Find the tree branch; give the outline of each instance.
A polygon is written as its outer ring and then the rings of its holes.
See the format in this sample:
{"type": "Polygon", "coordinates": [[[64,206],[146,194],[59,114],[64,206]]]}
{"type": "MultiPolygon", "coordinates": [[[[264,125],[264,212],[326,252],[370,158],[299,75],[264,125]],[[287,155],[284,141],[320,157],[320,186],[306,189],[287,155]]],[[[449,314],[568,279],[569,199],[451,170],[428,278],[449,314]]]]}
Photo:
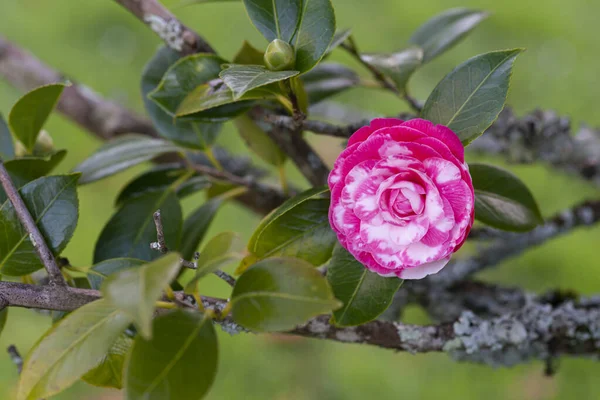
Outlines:
{"type": "MultiPolygon", "coordinates": [[[[470,311],[464,311],[456,322],[437,325],[421,326],[405,324],[397,322],[375,321],[360,326],[342,328],[329,324],[329,316],[320,316],[286,333],[306,337],[332,340],[338,342],[367,344],[385,348],[414,353],[431,352],[446,352],[456,359],[495,365],[513,365],[534,358],[545,359],[550,355],[568,354],[593,356],[600,351],[600,305],[596,303],[588,304],[578,304],[572,301],[567,301],[558,305],[531,303],[513,313],[488,320],[476,316],[470,311]]],[[[100,291],[71,288],[55,288],[10,282],[0,282],[0,296],[8,301],[10,306],[68,311],[74,310],[85,304],[100,298],[100,291]]],[[[218,311],[225,309],[227,300],[203,297],[204,306],[218,311]]],[[[229,316],[221,321],[215,321],[231,333],[243,331],[229,316]]],[[[177,291],[176,295],[181,305],[186,305],[186,295],[177,291]]]]}
{"type": "Polygon", "coordinates": [[[169,47],[179,52],[184,55],[188,55],[199,52],[211,53],[215,53],[214,49],[201,37],[196,33],[188,28],[177,19],[169,10],[164,7],[156,0],[115,0],[139,19],[151,28],[165,43],[169,47]]]}
{"type": "Polygon", "coordinates": [[[1,159],[0,160],[0,182],[8,198],[12,204],[19,220],[23,225],[28,234],[30,240],[39,258],[47,272],[49,277],[49,281],[52,286],[66,286],[66,282],[62,274],[53,254],[49,248],[44,237],[39,230],[35,222],[28,209],[13,183],[1,159]]]}
{"type": "MultiPolygon", "coordinates": [[[[149,121],[133,113],[117,104],[104,99],[85,86],[73,82],[71,86],[65,88],[60,98],[57,108],[61,113],[101,139],[108,140],[125,133],[139,133],[154,137],[159,137],[158,133],[149,121]]],[[[53,70],[29,53],[8,42],[0,36],[0,74],[16,87],[24,91],[28,91],[39,86],[60,81],[65,79],[63,75],[53,70]]],[[[281,204],[288,198],[280,190],[258,182],[253,178],[250,182],[243,177],[230,182],[237,185],[240,180],[245,181],[245,186],[251,185],[253,189],[235,199],[259,214],[266,214],[281,204]]],[[[221,149],[217,152],[219,160],[230,173],[226,177],[218,176],[222,180],[227,180],[238,174],[245,174],[249,171],[256,171],[245,158],[235,158],[221,149]]],[[[210,176],[217,177],[220,171],[208,166],[202,166],[204,173],[210,176]]],[[[174,160],[164,160],[170,162],[174,160]]]]}

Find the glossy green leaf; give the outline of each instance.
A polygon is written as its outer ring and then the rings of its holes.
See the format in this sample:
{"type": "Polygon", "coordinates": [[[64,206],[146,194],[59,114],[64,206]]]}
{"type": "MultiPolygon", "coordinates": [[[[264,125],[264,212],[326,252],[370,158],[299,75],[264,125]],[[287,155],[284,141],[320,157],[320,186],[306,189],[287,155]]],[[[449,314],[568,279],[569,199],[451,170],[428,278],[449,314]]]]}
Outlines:
{"type": "Polygon", "coordinates": [[[338,245],[335,249],[327,270],[327,278],[332,288],[335,297],[345,304],[334,312],[334,320],[337,326],[353,326],[363,324],[375,319],[388,308],[403,281],[396,277],[382,277],[375,273],[370,271],[342,247],[338,245]]]}
{"type": "Polygon", "coordinates": [[[236,233],[230,232],[223,232],[210,239],[203,248],[197,261],[197,268],[194,278],[187,284],[185,289],[186,293],[193,293],[198,281],[205,276],[216,270],[228,265],[242,258],[241,251],[242,247],[240,239],[236,233]]]}
{"type": "Polygon", "coordinates": [[[336,26],[334,10],[330,0],[304,0],[301,19],[297,30],[292,40],[296,53],[296,69],[302,73],[306,72],[313,68],[321,59],[327,51],[334,37],[336,26]]]}
{"type": "MultiPolygon", "coordinates": [[[[4,165],[8,172],[16,188],[20,188],[27,183],[50,173],[64,158],[66,154],[66,150],[60,150],[51,155],[40,157],[24,157],[7,161],[4,165]]],[[[3,203],[7,198],[3,188],[0,187],[0,203],[3,203]]]]}
{"type": "Polygon", "coordinates": [[[182,210],[178,199],[172,189],[164,192],[150,192],[124,203],[121,207],[111,218],[102,231],[95,248],[94,259],[95,263],[114,258],[136,258],[148,261],[155,259],[160,256],[160,252],[150,248],[150,243],[156,242],[156,231],[153,219],[153,213],[160,209],[161,211],[166,244],[169,249],[178,249],[181,240],[182,210]]]}
{"type": "Polygon", "coordinates": [[[144,260],[142,260],[131,258],[115,258],[100,262],[93,266],[88,272],[87,277],[91,288],[95,290],[99,290],[104,279],[110,275],[121,271],[125,269],[129,269],[133,267],[138,267],[146,263],[144,260]]]}
{"type": "Polygon", "coordinates": [[[35,400],[51,396],[69,387],[82,376],[100,363],[109,349],[131,322],[127,316],[104,300],[97,300],[74,311],[50,329],[30,351],[25,360],[19,384],[17,400],[35,400]]]}
{"type": "Polygon", "coordinates": [[[409,42],[422,48],[424,52],[423,63],[428,61],[450,48],[463,38],[480,23],[488,17],[489,13],[477,10],[472,10],[464,8],[454,8],[446,11],[432,18],[422,25],[418,29],[411,37],[409,42]]]}
{"type": "MultiPolygon", "coordinates": [[[[120,205],[125,202],[149,192],[160,191],[165,191],[184,175],[188,172],[179,165],[176,164],[172,165],[161,165],[143,173],[135,178],[126,185],[119,194],[116,200],[116,204],[120,205]]],[[[206,177],[200,176],[193,176],[178,186],[176,192],[179,198],[183,198],[211,186],[210,182],[206,177]]]]}
{"type": "Polygon", "coordinates": [[[259,50],[250,43],[244,39],[242,46],[235,55],[232,60],[234,64],[253,65],[264,65],[264,51],[259,50]]]}
{"type": "Polygon", "coordinates": [[[175,51],[166,47],[162,47],[148,63],[142,73],[141,90],[145,108],[159,134],[163,137],[185,147],[203,150],[212,145],[220,131],[221,124],[219,123],[184,121],[173,118],[172,113],[168,113],[148,97],[149,93],[155,90],[160,83],[164,75],[171,65],[180,59],[180,55],[175,51]]]}
{"type": "Polygon", "coordinates": [[[299,71],[268,71],[265,67],[256,65],[233,65],[229,64],[219,75],[223,80],[226,85],[230,88],[233,93],[234,100],[238,100],[246,93],[251,90],[290,78],[299,74],[299,71]]]}
{"type": "Polygon", "coordinates": [[[421,114],[422,118],[447,126],[456,133],[465,146],[479,136],[494,122],[504,106],[509,87],[513,64],[522,49],[512,49],[514,50],[497,51],[483,54],[473,57],[457,67],[440,81],[427,100],[421,114]]]}
{"type": "Polygon", "coordinates": [[[124,366],[126,358],[133,344],[133,340],[123,333],[115,342],[104,356],[99,364],[83,376],[82,380],[89,384],[100,387],[105,387],[119,389],[123,389],[124,373],[124,366]]]}
{"type": "Polygon", "coordinates": [[[217,197],[209,200],[199,207],[190,215],[186,219],[183,225],[182,242],[179,250],[183,259],[190,261],[199,247],[210,225],[223,201],[222,199],[217,197]]]}
{"type": "Polygon", "coordinates": [[[4,161],[12,159],[15,155],[14,150],[14,146],[12,136],[9,128],[2,114],[0,112],[0,159],[3,159],[4,161]]]}
{"type": "Polygon", "coordinates": [[[315,104],[327,98],[335,95],[353,87],[357,86],[360,80],[358,74],[344,65],[335,63],[321,63],[301,77],[304,84],[304,88],[308,96],[308,100],[311,105],[315,104]]]}
{"type": "Polygon", "coordinates": [[[185,120],[188,119],[201,119],[206,113],[210,113],[210,117],[214,120],[226,120],[243,113],[249,109],[253,104],[252,100],[269,99],[273,97],[273,93],[267,89],[261,88],[248,92],[239,100],[235,100],[232,92],[226,85],[222,84],[215,87],[209,84],[203,84],[192,91],[185,97],[176,111],[177,118],[185,120]]]}
{"type": "Polygon", "coordinates": [[[342,304],[333,297],[332,291],[326,279],[309,263],[300,259],[288,258],[269,258],[256,263],[237,279],[231,298],[233,319],[239,324],[251,330],[258,331],[283,331],[291,329],[315,316],[337,309],[342,304]]]}
{"type": "Polygon", "coordinates": [[[352,29],[345,29],[336,32],[325,54],[325,56],[332,52],[332,51],[338,47],[350,37],[352,33],[352,29]]]}
{"type": "Polygon", "coordinates": [[[313,188],[287,201],[263,219],[255,231],[247,246],[250,254],[242,262],[238,271],[242,271],[246,267],[257,260],[269,257],[292,257],[304,260],[315,266],[319,266],[328,261],[331,257],[334,246],[337,242],[337,238],[330,226],[328,217],[329,199],[321,197],[328,192],[328,188],[313,188]]]}
{"type": "Polygon", "coordinates": [[[276,39],[280,39],[286,42],[290,42],[294,34],[299,23],[302,9],[302,0],[243,0],[247,12],[252,22],[265,38],[270,42],[276,39]]]}
{"type": "Polygon", "coordinates": [[[530,230],[539,224],[543,222],[543,217],[532,194],[527,187],[518,177],[507,171],[491,165],[473,163],[468,165],[475,190],[475,218],[480,221],[493,227],[504,230],[521,232],[530,230]]]}
{"type": "MultiPolygon", "coordinates": [[[[24,202],[45,239],[52,252],[57,255],[65,248],[74,233],[78,219],[78,200],[76,188],[79,174],[55,176],[39,178],[25,185],[19,190],[24,202]]],[[[28,233],[20,222],[10,200],[6,200],[0,207],[0,231],[3,235],[0,245],[0,266],[2,274],[13,276],[19,276],[29,274],[43,267],[28,233]]]]}
{"type": "Polygon", "coordinates": [[[413,73],[422,63],[423,53],[422,49],[414,47],[406,49],[395,53],[387,54],[365,54],[361,56],[362,60],[375,68],[391,80],[400,93],[405,92],[407,83],[413,73]]]}
{"type": "Polygon", "coordinates": [[[12,108],[9,114],[8,121],[13,134],[30,152],[33,150],[39,133],[56,104],[66,84],[57,83],[39,87],[29,92],[19,99],[12,108]]]}
{"type": "Polygon", "coordinates": [[[282,150],[277,146],[263,129],[247,115],[243,115],[236,118],[234,122],[238,132],[250,150],[251,150],[264,161],[275,166],[280,166],[285,162],[286,157],[282,150]]]}
{"type": "Polygon", "coordinates": [[[176,277],[180,267],[180,256],[176,253],[170,253],[148,264],[123,270],[111,275],[104,280],[101,289],[104,298],[126,314],[134,323],[139,333],[145,338],[150,338],[152,334],[152,317],[155,307],[155,302],[159,300],[166,286],[176,277]]]}
{"type": "Polygon", "coordinates": [[[127,362],[125,391],[127,400],[201,399],[209,390],[215,378],[218,364],[218,348],[217,337],[210,319],[201,314],[178,310],[156,318],[153,325],[154,336],[150,341],[138,336],[135,341],[131,354],[127,362]]]}
{"type": "Polygon", "coordinates": [[[149,93],[149,97],[163,108],[167,112],[173,114],[183,100],[188,94],[199,86],[217,78],[221,69],[221,64],[226,63],[224,59],[212,54],[200,53],[181,58],[168,68],[156,89],[149,93]]]}
{"type": "Polygon", "coordinates": [[[112,140],[101,147],[93,154],[77,166],[74,170],[83,174],[79,184],[90,183],[122,171],[165,153],[181,151],[178,147],[169,142],[139,134],[127,134],[112,140]]]}

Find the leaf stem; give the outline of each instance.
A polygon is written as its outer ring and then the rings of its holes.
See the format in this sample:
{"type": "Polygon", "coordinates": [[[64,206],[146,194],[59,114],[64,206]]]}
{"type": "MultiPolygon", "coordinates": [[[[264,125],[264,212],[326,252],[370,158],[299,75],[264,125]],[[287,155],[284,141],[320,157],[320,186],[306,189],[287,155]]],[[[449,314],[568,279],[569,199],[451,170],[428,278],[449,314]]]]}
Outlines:
{"type": "Polygon", "coordinates": [[[204,153],[210,162],[217,170],[221,171],[225,170],[221,164],[215,156],[212,147],[208,147],[208,148],[204,150],[204,153]]]}
{"type": "Polygon", "coordinates": [[[283,164],[278,166],[278,169],[281,187],[283,192],[285,196],[289,196],[289,186],[287,181],[286,172],[284,165],[283,164]]]}

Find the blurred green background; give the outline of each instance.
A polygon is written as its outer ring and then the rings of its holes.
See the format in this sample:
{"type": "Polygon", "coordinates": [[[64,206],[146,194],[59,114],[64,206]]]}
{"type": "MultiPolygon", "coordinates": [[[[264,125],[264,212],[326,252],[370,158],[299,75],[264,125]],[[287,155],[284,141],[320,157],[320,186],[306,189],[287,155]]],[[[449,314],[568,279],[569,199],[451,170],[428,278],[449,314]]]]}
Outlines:
{"type": "MultiPolygon", "coordinates": [[[[443,354],[411,355],[361,346],[267,336],[221,334],[221,360],[217,379],[209,399],[400,399],[600,399],[600,364],[590,360],[566,359],[561,362],[558,375],[551,379],[543,376],[543,363],[535,362],[510,369],[493,369],[483,366],[456,363],[443,354]]],[[[535,108],[554,109],[571,117],[576,127],[582,120],[593,126],[600,126],[599,102],[600,41],[597,34],[600,3],[596,0],[429,0],[414,2],[391,0],[368,1],[334,0],[339,28],[351,27],[362,51],[389,51],[402,48],[413,29],[430,17],[450,7],[464,6],[492,11],[494,15],[454,49],[434,61],[417,73],[411,83],[412,93],[423,100],[439,80],[457,64],[478,53],[512,47],[526,47],[528,51],[518,58],[508,102],[521,114],[535,108]]],[[[1,0],[0,5],[0,34],[32,52],[45,62],[105,96],[140,112],[139,76],[145,62],[150,58],[160,42],[149,30],[111,0],[1,0]]],[[[560,287],[575,289],[584,295],[600,291],[600,259],[597,255],[600,228],[581,230],[535,249],[482,275],[483,279],[524,286],[532,292],[560,287]]],[[[226,57],[232,56],[244,38],[261,47],[267,45],[250,23],[242,6],[236,1],[174,9],[184,22],[204,35],[226,57]]],[[[120,187],[143,167],[80,189],[80,225],[65,254],[75,266],[88,266],[101,228],[113,211],[113,201],[120,187]]],[[[598,196],[600,191],[579,180],[539,166],[509,167],[530,185],[546,216],[581,200],[598,196]]],[[[67,171],[91,153],[100,143],[65,118],[53,116],[47,126],[57,146],[70,151],[59,172],[67,171]]],[[[0,349],[14,343],[25,353],[49,324],[49,318],[29,310],[10,309],[8,329],[0,336],[0,349]]],[[[360,88],[337,99],[375,113],[392,114],[407,109],[403,103],[387,94],[360,88]]],[[[240,231],[246,240],[258,218],[236,206],[224,207],[211,229],[211,234],[224,230],[240,231]]],[[[78,384],[56,399],[122,399],[121,393],[78,384]]],[[[10,399],[18,375],[2,349],[0,356],[0,399],[10,399]]],[[[0,110],[6,114],[20,93],[0,79],[0,110]]],[[[230,125],[221,134],[219,143],[239,153],[244,151],[230,125]]],[[[340,148],[310,137],[319,148],[328,148],[324,156],[331,162],[340,148]]],[[[422,312],[413,307],[404,318],[411,322],[428,323],[422,312]]],[[[215,279],[205,283],[211,293],[226,294],[224,285],[215,279]]],[[[186,200],[185,207],[188,211],[202,202],[201,196],[186,200]]],[[[335,60],[353,64],[344,54],[333,54],[335,60]]],[[[180,0],[166,1],[171,8],[180,0]]]]}

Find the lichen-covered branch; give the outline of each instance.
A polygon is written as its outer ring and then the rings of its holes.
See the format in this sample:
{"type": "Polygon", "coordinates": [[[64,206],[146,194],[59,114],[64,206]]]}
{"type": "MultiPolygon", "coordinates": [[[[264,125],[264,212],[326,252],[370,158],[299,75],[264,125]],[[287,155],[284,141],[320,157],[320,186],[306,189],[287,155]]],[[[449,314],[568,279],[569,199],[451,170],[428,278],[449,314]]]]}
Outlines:
{"type": "Polygon", "coordinates": [[[196,33],[188,28],[177,19],[172,13],[156,0],[114,0],[127,9],[141,21],[150,27],[165,43],[169,47],[185,55],[187,55],[199,52],[215,53],[214,49],[201,37],[196,33]]]}
{"type": "MultiPolygon", "coordinates": [[[[385,321],[374,321],[360,326],[343,328],[330,325],[330,316],[320,316],[286,333],[305,337],[324,339],[347,343],[357,343],[413,353],[434,352],[446,352],[456,359],[473,362],[480,362],[493,365],[512,365],[532,359],[545,359],[563,354],[596,357],[600,351],[600,306],[599,302],[578,303],[566,301],[555,305],[545,303],[531,302],[512,313],[488,320],[480,318],[470,311],[463,311],[457,321],[435,325],[421,326],[385,321]]],[[[71,311],[100,298],[100,291],[70,288],[52,288],[48,286],[36,286],[10,282],[0,282],[0,296],[12,306],[67,311],[71,311]]],[[[205,307],[219,312],[225,308],[226,300],[206,297],[202,301],[205,307]]],[[[227,317],[216,322],[231,334],[246,331],[227,317]]],[[[186,295],[177,292],[178,305],[196,309],[193,304],[189,304],[186,295]]]]}
{"type": "Polygon", "coordinates": [[[564,210],[541,225],[526,233],[520,233],[499,232],[493,242],[475,256],[463,259],[456,258],[439,273],[428,277],[422,281],[424,285],[440,287],[449,287],[484,269],[495,265],[511,257],[518,255],[530,248],[540,245],[549,240],[569,232],[578,227],[589,226],[600,222],[600,200],[584,202],[572,208],[564,210]]]}

